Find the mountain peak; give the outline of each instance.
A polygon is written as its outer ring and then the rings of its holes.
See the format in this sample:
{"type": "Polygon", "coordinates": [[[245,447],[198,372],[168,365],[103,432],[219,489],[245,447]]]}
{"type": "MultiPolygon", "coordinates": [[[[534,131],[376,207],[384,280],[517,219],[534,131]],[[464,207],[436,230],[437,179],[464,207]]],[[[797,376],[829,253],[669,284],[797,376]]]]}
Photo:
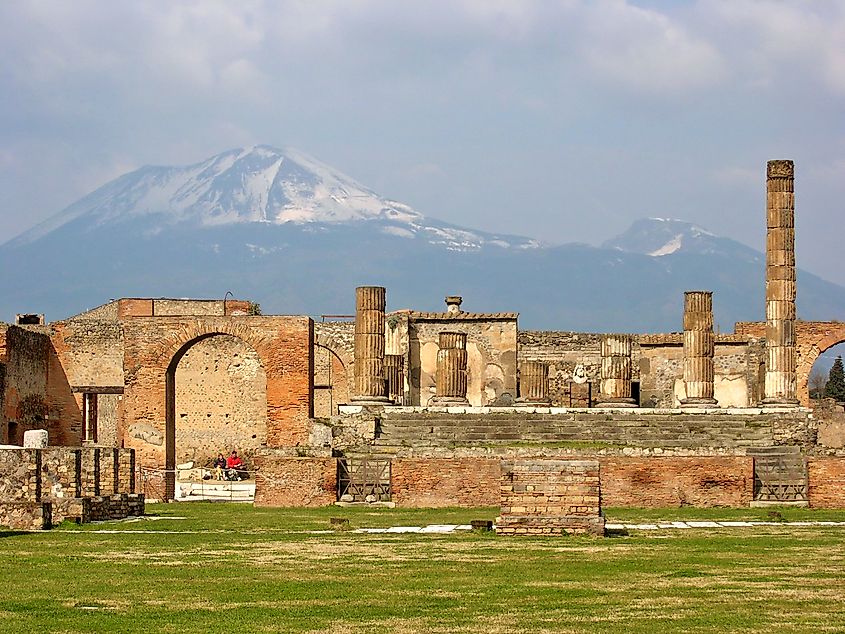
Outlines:
{"type": "Polygon", "coordinates": [[[335,225],[365,221],[376,224],[375,230],[401,237],[422,239],[450,250],[478,250],[486,245],[503,248],[535,248],[539,242],[515,236],[500,236],[458,227],[424,216],[406,204],[384,198],[351,177],[294,148],[279,148],[261,144],[245,148],[231,149],[194,164],[183,166],[146,166],[113,180],[9,243],[13,245],[28,244],[69,223],[77,221],[88,227],[117,225],[128,222],[141,223],[143,233],[159,233],[175,225],[199,227],[259,223],[274,225],[297,224],[335,225]]]}
{"type": "Polygon", "coordinates": [[[667,256],[677,252],[704,254],[721,253],[727,251],[742,251],[747,254],[753,250],[735,241],[718,236],[702,227],[686,221],[677,219],[652,217],[635,221],[626,231],[602,244],[602,248],[608,248],[655,257],[667,256]]]}

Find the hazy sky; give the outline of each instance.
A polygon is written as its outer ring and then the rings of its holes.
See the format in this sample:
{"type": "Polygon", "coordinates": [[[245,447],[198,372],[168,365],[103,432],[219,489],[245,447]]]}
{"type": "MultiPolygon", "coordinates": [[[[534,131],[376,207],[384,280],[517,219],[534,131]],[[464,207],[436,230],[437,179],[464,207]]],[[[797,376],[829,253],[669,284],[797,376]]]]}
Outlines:
{"type": "Polygon", "coordinates": [[[551,242],[603,242],[642,216],[678,217],[762,249],[765,219],[764,172],[766,159],[789,158],[796,160],[799,265],[845,285],[842,211],[845,198],[845,2],[720,0],[695,2],[428,0],[424,2],[370,1],[75,1],[31,2],[0,3],[0,241],[5,241],[110,179],[145,164],[179,164],[197,161],[227,149],[253,144],[292,145],[344,171],[384,195],[408,203],[426,215],[477,228],[538,237],[551,242]]]}

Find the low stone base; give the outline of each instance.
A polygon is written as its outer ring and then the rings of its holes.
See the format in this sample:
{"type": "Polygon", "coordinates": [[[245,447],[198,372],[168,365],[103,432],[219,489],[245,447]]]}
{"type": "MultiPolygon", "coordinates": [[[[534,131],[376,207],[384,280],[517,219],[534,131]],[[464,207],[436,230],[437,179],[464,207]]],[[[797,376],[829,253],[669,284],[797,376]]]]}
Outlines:
{"type": "Polygon", "coordinates": [[[580,516],[564,516],[550,517],[529,517],[499,518],[496,527],[497,534],[504,535],[582,535],[587,534],[591,535],[604,536],[605,532],[605,518],[601,516],[588,517],[580,516]]]}
{"type": "Polygon", "coordinates": [[[596,403],[595,407],[600,408],[604,407],[609,408],[637,408],[638,406],[637,402],[632,398],[607,398],[605,399],[601,399],[596,403]]]}
{"type": "Polygon", "coordinates": [[[429,401],[429,405],[435,407],[440,407],[463,406],[469,405],[469,401],[464,397],[433,396],[429,401]]]}
{"type": "Polygon", "coordinates": [[[710,409],[719,407],[718,402],[715,398],[685,398],[680,401],[681,407],[686,408],[710,408],[710,409]]]}
{"type": "Polygon", "coordinates": [[[57,523],[64,521],[73,521],[79,524],[97,521],[118,520],[136,516],[143,516],[145,512],[145,499],[144,494],[114,494],[116,495],[79,498],[55,498],[52,503],[54,508],[53,520],[57,523]]]}
{"type": "Polygon", "coordinates": [[[50,502],[0,502],[0,527],[16,530],[37,530],[48,529],[52,527],[52,507],[50,502]]]}
{"type": "Polygon", "coordinates": [[[796,399],[765,398],[761,403],[762,407],[773,408],[796,408],[800,407],[800,401],[796,399]]]}

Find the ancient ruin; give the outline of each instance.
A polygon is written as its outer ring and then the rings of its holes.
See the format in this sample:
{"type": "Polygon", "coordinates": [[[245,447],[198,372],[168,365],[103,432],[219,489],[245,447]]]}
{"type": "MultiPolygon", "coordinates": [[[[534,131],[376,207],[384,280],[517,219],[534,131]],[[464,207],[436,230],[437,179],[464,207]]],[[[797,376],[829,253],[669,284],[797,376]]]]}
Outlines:
{"type": "MultiPolygon", "coordinates": [[[[807,382],[813,361],[826,349],[845,340],[845,324],[796,321],[793,166],[789,160],[768,163],[765,321],[737,323],[733,333],[715,333],[711,292],[687,291],[678,332],[646,334],[520,331],[517,312],[469,313],[462,297],[448,295],[444,312],[387,311],[389,295],[385,288],[365,285],[356,290],[354,318],[257,315],[247,300],[118,299],[63,321],[46,323],[39,317],[0,326],[0,436],[3,504],[14,504],[16,521],[33,524],[68,514],[56,496],[8,465],[44,463],[49,452],[64,451],[74,473],[97,471],[99,482],[130,478],[132,485],[109,486],[108,494],[170,499],[192,494],[191,481],[203,477],[217,453],[236,449],[246,461],[248,495],[261,505],[319,505],[346,499],[413,506],[502,505],[505,531],[528,532],[599,529],[596,481],[604,504],[617,506],[744,505],[776,502],[825,507],[845,507],[845,426],[811,410],[807,382]],[[540,520],[519,510],[529,492],[556,488],[574,473],[580,474],[583,505],[557,498],[540,520]],[[20,448],[29,430],[47,430],[46,448],[20,448]],[[525,460],[546,466],[535,483],[524,469],[525,460]],[[90,451],[100,452],[98,469],[83,467],[90,451]],[[123,465],[101,473],[115,451],[123,465]],[[31,491],[24,499],[9,499],[11,489],[31,491]]],[[[102,497],[103,487],[85,486],[79,478],[71,484],[74,499],[102,497]]],[[[106,502],[84,502],[78,518],[105,513],[106,502]]]]}

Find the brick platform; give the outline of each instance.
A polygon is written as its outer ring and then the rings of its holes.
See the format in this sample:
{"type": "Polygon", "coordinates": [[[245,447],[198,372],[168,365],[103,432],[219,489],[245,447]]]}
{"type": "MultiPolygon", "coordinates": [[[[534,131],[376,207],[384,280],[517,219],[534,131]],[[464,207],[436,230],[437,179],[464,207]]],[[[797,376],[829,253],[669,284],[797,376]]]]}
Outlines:
{"type": "Polygon", "coordinates": [[[514,460],[502,462],[501,495],[501,516],[497,521],[497,533],[504,535],[539,535],[584,534],[603,535],[605,521],[601,513],[599,463],[594,460],[514,460]]]}

